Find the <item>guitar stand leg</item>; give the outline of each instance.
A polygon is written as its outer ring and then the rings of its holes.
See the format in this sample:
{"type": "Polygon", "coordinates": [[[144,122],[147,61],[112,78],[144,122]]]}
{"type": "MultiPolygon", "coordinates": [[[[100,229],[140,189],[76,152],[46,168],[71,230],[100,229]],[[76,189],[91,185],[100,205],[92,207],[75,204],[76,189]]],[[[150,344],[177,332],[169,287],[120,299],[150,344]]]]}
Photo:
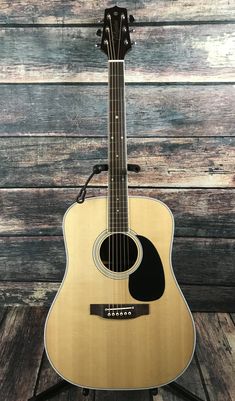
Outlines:
{"type": "MultiPolygon", "coordinates": [[[[28,399],[28,401],[45,401],[53,397],[66,387],[73,387],[73,385],[64,380],[62,380],[62,381],[42,392],[28,399]]],[[[171,391],[171,392],[177,395],[180,395],[184,400],[189,401],[204,401],[196,395],[192,393],[182,386],[174,382],[173,382],[165,386],[171,391]]],[[[154,388],[150,390],[150,392],[151,398],[159,393],[157,388],[154,388]]],[[[83,387],[82,392],[83,396],[88,396],[89,392],[89,389],[83,387]]]]}
{"type": "MultiPolygon", "coordinates": [[[[45,401],[53,397],[59,393],[61,391],[67,387],[74,387],[73,385],[65,380],[63,380],[58,383],[54,385],[42,392],[36,395],[32,395],[34,396],[27,400],[30,401],[45,401]]],[[[84,396],[88,396],[89,392],[89,389],[85,388],[82,389],[82,393],[84,396]]]]}
{"type": "Polygon", "coordinates": [[[193,401],[204,401],[196,395],[189,391],[187,389],[175,382],[172,382],[165,386],[171,391],[171,392],[177,395],[180,395],[184,400],[193,401]]]}

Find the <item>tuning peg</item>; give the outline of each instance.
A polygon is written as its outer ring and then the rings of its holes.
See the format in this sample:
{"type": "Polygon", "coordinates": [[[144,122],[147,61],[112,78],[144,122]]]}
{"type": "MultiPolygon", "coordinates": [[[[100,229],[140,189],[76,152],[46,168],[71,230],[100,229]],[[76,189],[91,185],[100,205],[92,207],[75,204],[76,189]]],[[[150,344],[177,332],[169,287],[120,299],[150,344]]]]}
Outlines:
{"type": "Polygon", "coordinates": [[[137,45],[137,42],[133,41],[135,42],[131,42],[131,44],[132,46],[137,45]]]}
{"type": "Polygon", "coordinates": [[[97,48],[100,48],[102,46],[100,45],[102,44],[99,43],[95,44],[96,49],[97,48]]]}
{"type": "Polygon", "coordinates": [[[135,21],[135,17],[134,19],[133,15],[129,15],[129,22],[132,23],[135,21]]]}
{"type": "Polygon", "coordinates": [[[102,19],[97,22],[99,23],[103,23],[104,21],[104,19],[102,19]]]}
{"type": "Polygon", "coordinates": [[[128,32],[133,33],[137,31],[134,29],[130,29],[130,31],[128,32]]]}
{"type": "Polygon", "coordinates": [[[100,29],[98,29],[96,33],[96,35],[100,37],[102,34],[102,30],[100,29]]]}

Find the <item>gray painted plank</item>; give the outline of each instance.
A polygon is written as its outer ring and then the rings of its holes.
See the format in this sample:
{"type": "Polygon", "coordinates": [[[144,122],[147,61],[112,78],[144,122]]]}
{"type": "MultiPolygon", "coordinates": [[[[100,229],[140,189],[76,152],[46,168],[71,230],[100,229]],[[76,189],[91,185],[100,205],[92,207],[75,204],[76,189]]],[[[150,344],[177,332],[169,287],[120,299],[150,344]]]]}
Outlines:
{"type": "Polygon", "coordinates": [[[228,314],[203,314],[203,316],[196,314],[195,317],[195,321],[198,333],[199,333],[197,343],[197,353],[200,365],[210,399],[210,401],[233,401],[235,392],[235,381],[234,383],[235,367],[234,359],[235,351],[235,334],[233,322],[228,314]]]}
{"type": "MultiPolygon", "coordinates": [[[[172,85],[171,86],[139,85],[126,85],[127,134],[132,137],[145,136],[164,136],[168,137],[175,136],[235,136],[235,117],[234,113],[235,105],[235,85],[212,85],[208,86],[198,85],[186,85],[182,86],[172,85]]],[[[102,136],[107,137],[107,85],[99,85],[6,85],[2,84],[0,88],[0,136],[29,136],[33,135],[58,136],[102,136]]]]}
{"type": "MultiPolygon", "coordinates": [[[[130,82],[204,82],[216,81],[221,82],[235,81],[235,59],[234,55],[235,47],[234,24],[213,24],[194,26],[138,27],[134,37],[138,44],[126,57],[127,64],[126,79],[130,82]]],[[[3,38],[0,47],[1,58],[0,71],[2,83],[17,82],[107,82],[107,69],[106,56],[99,50],[93,48],[97,40],[95,34],[96,28],[55,28],[41,27],[37,28],[1,28],[0,33],[3,38]]]]}
{"type": "Polygon", "coordinates": [[[38,372],[40,362],[43,350],[43,324],[46,314],[46,309],[42,308],[9,308],[6,317],[0,328],[0,337],[1,345],[0,349],[1,371],[1,399],[5,401],[25,401],[32,395],[38,372]]]}
{"type": "MultiPolygon", "coordinates": [[[[72,0],[63,1],[57,0],[52,0],[43,4],[39,1],[25,0],[12,0],[10,3],[5,0],[1,0],[1,7],[0,22],[5,24],[14,23],[53,23],[57,24],[76,23],[97,23],[103,16],[103,12],[105,8],[113,6],[113,2],[109,0],[103,0],[98,3],[93,1],[86,2],[79,0],[75,2],[72,0]]],[[[235,20],[235,8],[233,2],[229,3],[225,0],[217,0],[216,2],[212,0],[204,1],[190,2],[186,0],[178,0],[176,4],[173,2],[166,2],[163,0],[158,1],[157,6],[155,1],[149,0],[138,2],[132,0],[128,2],[122,0],[117,3],[121,7],[128,7],[129,14],[133,13],[137,22],[173,21],[184,21],[227,20],[235,20]]]]}
{"type": "MultiPolygon", "coordinates": [[[[190,187],[234,187],[235,138],[221,137],[189,138],[129,138],[128,143],[128,162],[133,163],[138,163],[141,168],[140,174],[130,174],[129,185],[145,186],[190,187]]],[[[80,185],[90,172],[91,165],[107,162],[107,140],[103,138],[75,138],[39,137],[35,138],[27,137],[15,138],[0,138],[0,162],[1,168],[0,187],[31,187],[56,186],[60,187],[80,185]]],[[[107,174],[101,174],[93,178],[93,183],[97,185],[107,184],[107,174]]]]}
{"type": "MultiPolygon", "coordinates": [[[[49,306],[51,303],[59,287],[59,283],[31,282],[0,282],[0,305],[17,305],[40,306],[49,306]]],[[[196,311],[208,311],[235,312],[235,306],[234,297],[235,287],[191,285],[181,285],[181,288],[190,306],[191,310],[196,311]]]]}
{"type": "MultiPolygon", "coordinates": [[[[63,237],[0,237],[0,280],[9,281],[61,281],[65,270],[66,263],[63,237]]],[[[173,254],[172,263],[177,280],[181,283],[186,284],[223,285],[235,286],[235,282],[233,262],[235,258],[235,239],[185,238],[175,237],[173,247],[173,254]]]]}
{"type": "MultiPolygon", "coordinates": [[[[231,189],[157,189],[143,188],[135,189],[131,188],[129,191],[130,195],[141,196],[149,196],[164,202],[169,206],[172,211],[175,218],[175,235],[192,237],[196,236],[203,237],[234,237],[234,230],[235,190],[231,189]]],[[[60,188],[62,189],[0,189],[1,215],[0,232],[1,236],[12,235],[62,235],[61,227],[64,213],[69,206],[75,201],[78,189],[60,188]]],[[[87,193],[88,197],[92,196],[106,195],[106,190],[97,188],[88,188],[87,193]]]]}

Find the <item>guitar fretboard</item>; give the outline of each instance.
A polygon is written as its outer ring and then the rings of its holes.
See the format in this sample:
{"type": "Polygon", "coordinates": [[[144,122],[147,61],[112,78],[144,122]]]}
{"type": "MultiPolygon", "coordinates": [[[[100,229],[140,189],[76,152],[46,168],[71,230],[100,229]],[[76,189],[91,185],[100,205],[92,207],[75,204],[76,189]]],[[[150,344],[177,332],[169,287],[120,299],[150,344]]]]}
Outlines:
{"type": "Polygon", "coordinates": [[[125,117],[124,67],[124,60],[119,61],[109,61],[109,143],[109,170],[108,213],[108,228],[110,232],[115,232],[120,231],[124,232],[128,231],[128,208],[127,173],[126,146],[125,117]]]}

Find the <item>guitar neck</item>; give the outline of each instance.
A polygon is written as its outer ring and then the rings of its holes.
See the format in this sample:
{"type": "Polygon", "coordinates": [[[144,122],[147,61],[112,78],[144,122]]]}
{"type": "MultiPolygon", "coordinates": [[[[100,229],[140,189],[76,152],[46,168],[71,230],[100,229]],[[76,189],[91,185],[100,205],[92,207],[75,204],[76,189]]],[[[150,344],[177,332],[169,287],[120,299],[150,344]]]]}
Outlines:
{"type": "Polygon", "coordinates": [[[128,187],[127,183],[128,179],[127,172],[126,130],[125,127],[125,93],[124,70],[124,60],[108,62],[109,98],[109,141],[108,150],[109,168],[108,191],[108,228],[110,232],[115,232],[120,231],[124,232],[128,231],[128,187]]]}

